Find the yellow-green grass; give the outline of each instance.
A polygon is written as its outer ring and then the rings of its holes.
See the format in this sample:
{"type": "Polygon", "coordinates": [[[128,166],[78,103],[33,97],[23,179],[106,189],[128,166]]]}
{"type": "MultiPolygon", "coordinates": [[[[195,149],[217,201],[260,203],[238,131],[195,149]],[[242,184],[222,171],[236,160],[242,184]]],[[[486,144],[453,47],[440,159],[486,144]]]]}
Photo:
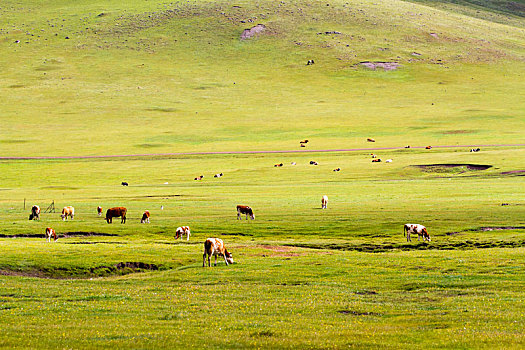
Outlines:
{"type": "Polygon", "coordinates": [[[156,2],[128,2],[125,6],[103,2],[59,2],[9,2],[2,8],[0,49],[3,53],[0,91],[1,117],[0,152],[2,156],[131,154],[218,150],[222,151],[299,149],[298,141],[306,138],[314,141],[307,147],[316,149],[359,147],[367,137],[374,137],[380,146],[494,143],[523,143],[524,85],[524,29],[401,1],[364,2],[350,1],[288,3],[241,1],[237,8],[228,3],[199,2],[168,5],[156,2]],[[244,41],[239,40],[242,29],[260,22],[267,24],[267,35],[244,41]],[[397,71],[368,70],[358,64],[363,61],[396,61],[402,65],[397,71]],[[342,35],[320,35],[316,33],[336,30],[342,35]],[[306,66],[307,59],[315,59],[316,65],[306,66]],[[251,18],[254,22],[240,23],[251,18]]]}
{"type": "Polygon", "coordinates": [[[1,168],[5,178],[0,196],[1,236],[31,236],[0,239],[0,270],[7,275],[0,278],[2,306],[0,312],[4,335],[0,344],[5,347],[130,347],[134,348],[193,347],[336,348],[340,347],[427,348],[517,348],[523,346],[523,259],[525,235],[520,173],[501,174],[521,169],[522,149],[487,148],[475,154],[463,149],[381,151],[382,163],[372,163],[370,154],[363,152],[297,155],[221,155],[119,159],[2,161],[1,168]],[[209,236],[221,237],[234,255],[235,265],[202,268],[202,242],[209,236]],[[57,213],[43,214],[40,221],[27,221],[30,204],[45,207],[54,199],[56,206],[75,205],[77,215],[73,221],[63,222],[57,213]],[[406,221],[426,224],[432,236],[432,243],[405,243],[401,227],[406,221]],[[124,205],[129,208],[128,223],[109,225],[96,215],[96,206],[124,205]],[[469,170],[463,167],[424,172],[412,165],[451,163],[493,165],[488,170],[469,170]],[[251,204],[257,219],[236,221],[235,204],[251,204]],[[174,242],[174,228],[185,223],[193,227],[190,241],[174,242]],[[123,269],[115,269],[120,262],[139,262],[156,265],[155,271],[123,269]],[[61,238],[56,243],[47,243],[41,236],[46,226],[54,227],[61,238]],[[139,224],[140,215],[146,208],[152,212],[151,224],[139,224]],[[62,237],[70,232],[92,232],[109,236],[62,237]],[[328,210],[320,210],[320,195],[329,194],[328,210]],[[483,227],[513,227],[521,229],[481,231],[483,227]],[[193,181],[193,176],[205,174],[203,181],[193,181]],[[211,177],[221,171],[225,176],[218,179],[211,177]],[[308,165],[310,159],[320,162],[318,166],[308,165]],[[128,188],[120,185],[122,180],[130,182],[128,188]],[[273,164],[282,162],[284,166],[276,169],[273,164]]]}
{"type": "Polygon", "coordinates": [[[299,150],[299,140],[309,139],[306,150],[323,149],[414,146],[409,149],[323,153],[150,156],[120,158],[0,160],[0,348],[24,348],[523,348],[525,225],[523,195],[524,147],[482,147],[476,154],[467,147],[416,149],[415,145],[524,144],[524,22],[519,11],[510,14],[508,1],[405,2],[401,1],[283,1],[195,2],[6,1],[0,7],[0,130],[0,156],[70,156],[223,151],[299,150]],[[237,263],[202,269],[202,242],[208,237],[222,237],[237,263]],[[109,225],[95,213],[97,207],[127,206],[128,222],[109,225]],[[421,223],[428,227],[432,242],[405,242],[403,223],[421,223]],[[395,61],[402,65],[396,71],[370,71],[358,64],[363,61],[395,61]],[[267,25],[266,35],[240,42],[241,30],[258,23],[267,25]],[[36,203],[44,210],[53,200],[58,212],[42,214],[40,221],[28,221],[30,207],[36,203]],[[236,220],[236,204],[253,206],[256,220],[236,220]],[[191,225],[191,241],[173,241],[174,230],[181,225],[191,225]],[[74,205],[76,217],[64,223],[58,215],[64,205],[74,205]],[[43,237],[45,227],[53,227],[61,238],[48,244],[43,237]],[[151,224],[138,223],[145,209],[151,211],[151,224]],[[320,209],[320,198],[329,195],[328,210],[320,209]],[[467,164],[492,166],[484,170],[468,169],[467,164]],[[370,153],[375,153],[384,161],[372,164],[370,153]],[[343,34],[316,34],[336,30],[343,34]]]}

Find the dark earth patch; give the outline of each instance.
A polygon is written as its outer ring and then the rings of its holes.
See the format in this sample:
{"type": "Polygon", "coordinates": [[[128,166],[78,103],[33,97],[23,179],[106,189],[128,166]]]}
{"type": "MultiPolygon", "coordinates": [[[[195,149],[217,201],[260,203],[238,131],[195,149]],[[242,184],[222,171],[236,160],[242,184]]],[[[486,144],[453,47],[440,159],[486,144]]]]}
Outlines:
{"type": "Polygon", "coordinates": [[[28,270],[0,269],[0,275],[11,276],[21,276],[41,278],[52,279],[81,279],[97,277],[104,277],[151,271],[156,271],[162,268],[160,265],[152,264],[141,262],[121,262],[114,265],[106,265],[91,267],[41,267],[28,270]]]}
{"type": "Polygon", "coordinates": [[[490,165],[474,164],[468,164],[454,163],[452,164],[439,164],[417,165],[412,165],[410,166],[415,167],[423,170],[424,171],[434,172],[438,172],[443,169],[456,168],[463,167],[469,170],[486,170],[494,166],[490,165]]]}
{"type": "Polygon", "coordinates": [[[525,229],[525,226],[492,226],[488,227],[484,227],[469,229],[463,231],[449,232],[445,234],[448,235],[453,235],[458,234],[461,232],[485,232],[489,231],[510,230],[514,230],[525,229]]]}
{"type": "Polygon", "coordinates": [[[507,241],[477,241],[467,240],[459,242],[433,242],[429,243],[425,242],[411,243],[374,244],[330,243],[303,243],[285,244],[291,246],[304,248],[317,249],[338,250],[345,251],[355,251],[373,253],[379,253],[400,250],[404,251],[415,250],[466,250],[490,248],[510,248],[525,247],[525,240],[507,241]]]}
{"type": "Polygon", "coordinates": [[[343,314],[358,316],[382,316],[382,314],[373,312],[363,312],[352,310],[339,310],[336,312],[343,314]]]}

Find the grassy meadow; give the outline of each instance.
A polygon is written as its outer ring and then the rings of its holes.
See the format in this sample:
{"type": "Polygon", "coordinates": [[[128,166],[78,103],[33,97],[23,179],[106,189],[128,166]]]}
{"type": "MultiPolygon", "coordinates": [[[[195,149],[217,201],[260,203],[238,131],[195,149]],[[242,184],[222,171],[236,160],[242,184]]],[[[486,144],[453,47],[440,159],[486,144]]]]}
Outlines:
{"type": "Polygon", "coordinates": [[[6,1],[0,7],[0,165],[0,347],[5,348],[451,348],[524,348],[525,214],[524,192],[525,126],[525,24],[521,1],[274,1],[125,1],[6,1]],[[203,241],[208,237],[221,237],[236,261],[232,266],[202,267],[203,241]],[[127,206],[129,219],[123,226],[117,218],[110,226],[95,213],[97,207],[127,206]],[[432,238],[431,242],[406,241],[402,232],[404,223],[424,223],[432,238]],[[54,200],[57,213],[42,213],[40,221],[28,221],[30,206],[37,204],[44,210],[54,200]],[[241,42],[240,33],[259,22],[267,25],[264,34],[241,42]],[[401,65],[396,71],[368,70],[360,62],[394,62],[401,65]],[[255,210],[256,220],[236,220],[236,204],[248,204],[255,210]],[[64,223],[57,212],[65,205],[75,206],[75,218],[64,223]],[[175,228],[190,225],[191,240],[174,241],[175,228]],[[54,227],[60,239],[50,244],[43,237],[45,227],[54,227]],[[310,150],[312,152],[241,154],[236,151],[310,150]],[[439,147],[435,146],[502,145],[506,147],[480,146],[481,152],[469,152],[471,147],[439,147]],[[151,224],[139,224],[143,210],[151,211],[151,224]],[[109,155],[135,155],[116,158],[59,158],[109,155]],[[165,154],[178,152],[232,152],[227,154],[165,154]],[[359,148],[350,152],[313,152],[317,150],[359,148]],[[328,209],[320,209],[323,194],[329,196],[328,209]],[[302,139],[310,140],[305,149],[298,146],[302,139]],[[371,152],[383,160],[372,164],[371,152]]]}

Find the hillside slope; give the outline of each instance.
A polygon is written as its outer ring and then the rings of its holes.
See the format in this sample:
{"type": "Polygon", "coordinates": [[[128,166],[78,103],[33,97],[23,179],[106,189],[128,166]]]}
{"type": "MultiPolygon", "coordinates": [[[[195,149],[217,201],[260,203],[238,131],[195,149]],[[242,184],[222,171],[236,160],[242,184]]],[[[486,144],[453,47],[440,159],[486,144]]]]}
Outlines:
{"type": "Polygon", "coordinates": [[[442,6],[438,8],[396,0],[379,2],[367,1],[240,1],[235,3],[200,1],[172,3],[133,1],[124,4],[90,1],[66,2],[5,1],[0,10],[0,64],[7,68],[0,73],[1,155],[76,155],[196,151],[288,149],[298,147],[299,138],[312,138],[314,148],[354,147],[362,145],[364,138],[374,135],[384,147],[407,143],[442,144],[493,142],[523,142],[525,102],[520,91],[524,91],[525,21],[518,16],[509,16],[476,6],[479,19],[442,6]],[[240,40],[243,30],[260,23],[266,27],[262,33],[246,40],[240,40]],[[497,15],[497,21],[482,19],[497,15]]]}

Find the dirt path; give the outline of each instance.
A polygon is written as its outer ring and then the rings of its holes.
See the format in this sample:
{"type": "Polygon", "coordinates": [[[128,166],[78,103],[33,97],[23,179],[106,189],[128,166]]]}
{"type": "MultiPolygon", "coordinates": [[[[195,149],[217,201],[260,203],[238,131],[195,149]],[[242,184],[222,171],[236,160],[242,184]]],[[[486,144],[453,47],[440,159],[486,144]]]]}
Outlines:
{"type": "MultiPolygon", "coordinates": [[[[187,152],[165,153],[136,154],[116,155],[103,155],[81,156],[34,156],[18,157],[0,156],[0,160],[32,160],[67,159],[86,159],[109,158],[122,158],[145,157],[166,157],[173,156],[196,155],[217,155],[240,154],[274,154],[297,153],[319,153],[342,152],[376,151],[383,150],[395,150],[406,149],[403,147],[376,147],[372,148],[359,148],[337,149],[305,150],[286,150],[264,151],[234,151],[212,152],[187,152]]],[[[489,147],[524,147],[525,144],[477,144],[473,145],[442,145],[432,146],[432,148],[466,148],[489,147]]],[[[409,149],[424,149],[426,146],[413,146],[409,149]]]]}

